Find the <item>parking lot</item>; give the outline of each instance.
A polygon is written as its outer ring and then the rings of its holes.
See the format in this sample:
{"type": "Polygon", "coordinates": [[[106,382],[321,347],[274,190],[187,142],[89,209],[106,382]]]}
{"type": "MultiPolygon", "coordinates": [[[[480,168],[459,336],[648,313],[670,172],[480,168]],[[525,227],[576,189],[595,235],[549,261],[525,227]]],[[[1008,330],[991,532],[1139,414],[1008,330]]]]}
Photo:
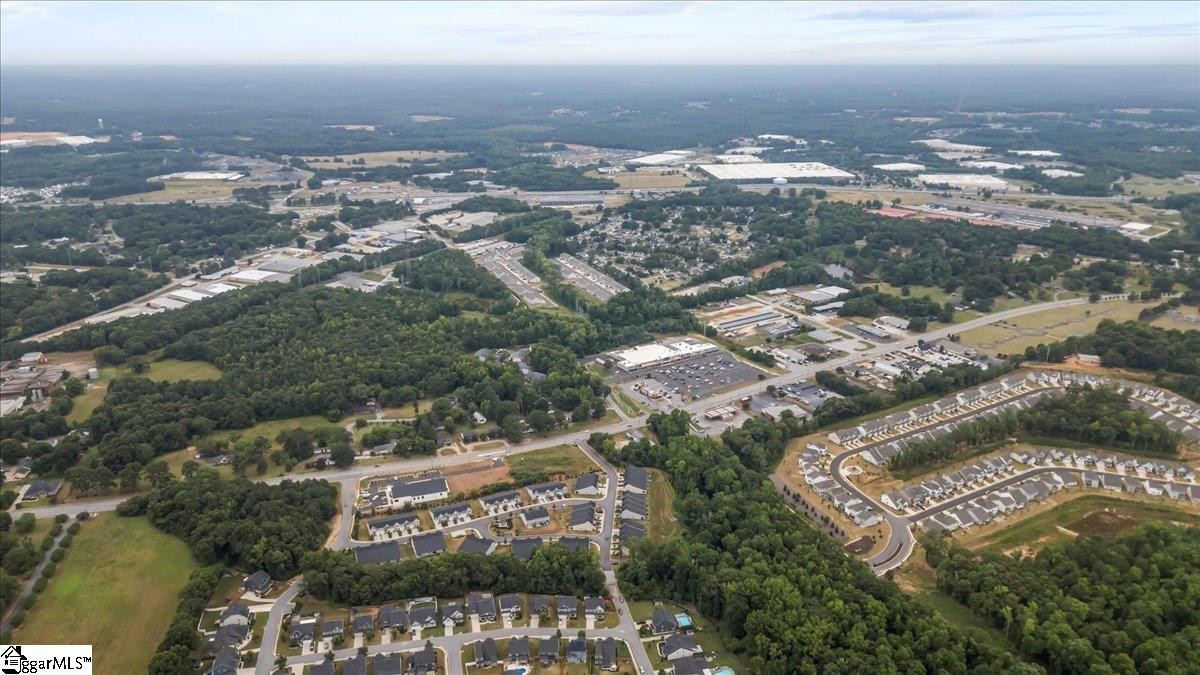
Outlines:
{"type": "Polygon", "coordinates": [[[623,373],[614,377],[614,382],[620,383],[631,382],[662,390],[669,401],[675,399],[685,402],[706,397],[724,390],[758,380],[763,371],[739,361],[726,352],[718,352],[656,368],[652,368],[630,373],[623,373]]]}

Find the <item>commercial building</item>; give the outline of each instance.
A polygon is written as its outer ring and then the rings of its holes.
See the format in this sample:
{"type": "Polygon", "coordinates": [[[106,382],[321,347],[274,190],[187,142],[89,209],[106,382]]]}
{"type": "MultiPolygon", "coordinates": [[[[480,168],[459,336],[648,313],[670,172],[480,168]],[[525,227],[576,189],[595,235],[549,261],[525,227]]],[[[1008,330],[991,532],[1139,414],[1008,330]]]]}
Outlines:
{"type": "Polygon", "coordinates": [[[611,352],[618,367],[624,371],[631,372],[657,367],[718,351],[715,345],[689,338],[682,339],[651,343],[628,349],[611,352]]]}
{"type": "Polygon", "coordinates": [[[845,180],[854,179],[853,174],[820,162],[786,162],[782,163],[734,164],[706,164],[696,167],[701,171],[718,180],[769,180],[777,178],[792,179],[824,179],[845,180]]]}

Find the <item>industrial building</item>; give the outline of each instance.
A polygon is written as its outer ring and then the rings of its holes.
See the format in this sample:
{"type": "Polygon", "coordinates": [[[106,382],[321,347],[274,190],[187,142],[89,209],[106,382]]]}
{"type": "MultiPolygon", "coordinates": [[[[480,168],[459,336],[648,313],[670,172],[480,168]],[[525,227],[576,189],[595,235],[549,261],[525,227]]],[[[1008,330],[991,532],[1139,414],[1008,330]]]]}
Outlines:
{"type": "Polygon", "coordinates": [[[853,174],[820,162],[787,162],[785,163],[729,164],[711,164],[699,165],[697,168],[710,176],[719,180],[769,180],[777,178],[790,179],[824,179],[847,180],[855,178],[853,174]]]}
{"type": "Polygon", "coordinates": [[[624,371],[630,372],[653,368],[718,351],[715,345],[690,338],[682,338],[671,341],[660,341],[623,350],[611,352],[617,366],[624,371]]]}

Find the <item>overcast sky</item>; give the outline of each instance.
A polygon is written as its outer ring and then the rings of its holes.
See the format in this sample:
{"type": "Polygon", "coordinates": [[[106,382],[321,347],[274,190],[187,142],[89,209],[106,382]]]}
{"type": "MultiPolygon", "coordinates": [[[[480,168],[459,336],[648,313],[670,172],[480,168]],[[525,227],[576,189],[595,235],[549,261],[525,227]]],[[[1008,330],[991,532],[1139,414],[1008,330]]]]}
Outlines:
{"type": "Polygon", "coordinates": [[[127,64],[907,64],[1197,64],[1200,60],[1200,3],[1196,2],[707,2],[318,3],[252,2],[42,2],[0,1],[0,64],[127,64]]]}

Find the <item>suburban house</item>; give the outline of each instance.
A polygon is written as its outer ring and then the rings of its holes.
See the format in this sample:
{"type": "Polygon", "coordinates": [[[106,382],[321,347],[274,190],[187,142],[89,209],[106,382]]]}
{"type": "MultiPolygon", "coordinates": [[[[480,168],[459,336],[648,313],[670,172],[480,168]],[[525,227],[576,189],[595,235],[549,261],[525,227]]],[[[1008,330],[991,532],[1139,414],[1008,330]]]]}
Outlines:
{"type": "Polygon", "coordinates": [[[569,664],[583,664],[587,662],[587,641],[583,638],[574,638],[569,641],[567,646],[566,661],[569,664]]]}
{"type": "Polygon", "coordinates": [[[446,549],[444,537],[441,532],[431,532],[416,536],[411,539],[414,555],[419,558],[437,554],[445,552],[446,549]]]}
{"type": "Polygon", "coordinates": [[[433,647],[431,642],[427,641],[423,649],[413,654],[409,658],[409,664],[408,673],[415,675],[423,675],[436,672],[438,667],[437,652],[433,647]]]}
{"type": "Polygon", "coordinates": [[[574,484],[574,490],[577,495],[594,496],[602,495],[603,491],[600,486],[600,474],[596,473],[589,473],[576,478],[574,484]]]}
{"type": "Polygon", "coordinates": [[[369,613],[355,615],[351,620],[351,631],[353,635],[357,635],[370,633],[374,631],[375,625],[374,616],[369,613]]]}
{"type": "Polygon", "coordinates": [[[646,469],[642,467],[638,467],[631,464],[626,464],[623,477],[624,483],[624,489],[628,492],[643,494],[648,490],[648,473],[646,469]]]}
{"type": "Polygon", "coordinates": [[[595,522],[596,516],[596,504],[589,502],[574,505],[570,513],[568,524],[568,529],[575,531],[594,531],[596,528],[595,522]]]}
{"type": "Polygon", "coordinates": [[[344,631],[344,622],[340,619],[335,619],[326,621],[322,622],[321,632],[322,638],[334,638],[342,635],[344,631]]]}
{"type": "Polygon", "coordinates": [[[559,482],[550,482],[527,486],[524,488],[530,499],[534,502],[542,503],[559,499],[565,498],[567,494],[567,489],[565,483],[559,482]]]}
{"type": "Polygon", "coordinates": [[[410,608],[408,612],[409,624],[412,628],[430,629],[436,627],[438,623],[438,612],[436,606],[421,606],[423,607],[410,608]]]}
{"type": "Polygon", "coordinates": [[[41,479],[40,478],[32,481],[28,484],[22,496],[22,501],[31,501],[56,495],[62,486],[63,481],[59,479],[41,479]]]}
{"type": "Polygon", "coordinates": [[[552,614],[553,606],[553,600],[552,596],[544,595],[532,595],[530,601],[530,606],[531,616],[540,616],[544,615],[548,617],[552,614]]]}
{"type": "Polygon", "coordinates": [[[419,533],[421,529],[421,523],[419,517],[412,513],[398,514],[367,521],[368,534],[375,539],[394,537],[407,536],[419,533]]]}
{"type": "Polygon", "coordinates": [[[574,552],[589,549],[591,539],[583,536],[567,536],[562,536],[557,539],[557,543],[569,550],[574,552]]]}
{"type": "Polygon", "coordinates": [[[266,571],[262,570],[258,570],[245,579],[242,586],[245,591],[252,593],[259,597],[263,597],[271,591],[274,582],[266,571]]]}
{"type": "Polygon", "coordinates": [[[667,609],[661,607],[654,610],[650,621],[652,634],[658,634],[673,633],[679,630],[679,626],[678,621],[675,615],[667,609]]]}
{"type": "Polygon", "coordinates": [[[548,526],[551,521],[550,514],[544,506],[536,506],[524,510],[520,513],[520,517],[525,527],[533,529],[548,526]]]}
{"type": "Polygon", "coordinates": [[[409,619],[408,612],[395,605],[386,605],[380,608],[379,615],[379,625],[382,630],[394,630],[402,632],[406,632],[409,627],[409,619]]]}
{"type": "Polygon", "coordinates": [[[466,614],[463,602],[456,600],[451,600],[442,604],[441,610],[442,612],[442,620],[444,624],[451,623],[458,625],[463,623],[466,617],[466,614]]]}
{"type": "Polygon", "coordinates": [[[481,505],[486,515],[493,515],[513,510],[522,506],[522,500],[519,493],[514,490],[508,490],[479,498],[481,505]]]}
{"type": "Polygon", "coordinates": [[[521,537],[511,540],[512,552],[515,557],[522,560],[529,560],[537,549],[541,548],[543,541],[541,537],[521,537]]]}
{"type": "Polygon", "coordinates": [[[438,507],[430,509],[430,514],[436,526],[442,528],[464,523],[468,522],[474,518],[473,512],[469,503],[465,502],[462,502],[438,507]]]}
{"type": "Polygon", "coordinates": [[[230,625],[249,625],[251,617],[248,606],[240,602],[235,602],[226,608],[219,617],[218,625],[222,627],[230,625]]]}
{"type": "Polygon", "coordinates": [[[458,553],[491,554],[497,546],[496,542],[488,539],[485,539],[475,534],[470,534],[462,539],[457,550],[458,553]]]}
{"type": "Polygon", "coordinates": [[[368,664],[366,656],[360,654],[343,662],[342,667],[342,675],[367,675],[367,666],[368,664]]]}
{"type": "Polygon", "coordinates": [[[697,644],[693,636],[686,634],[674,634],[666,637],[660,644],[662,654],[664,658],[673,661],[677,659],[693,656],[698,656],[702,654],[702,650],[697,644]]]}
{"type": "Polygon", "coordinates": [[[497,621],[495,599],[491,593],[483,592],[469,592],[466,597],[467,611],[469,615],[476,617],[482,622],[488,623],[497,621]]]}
{"type": "Polygon", "coordinates": [[[398,561],[401,557],[399,543],[392,541],[385,541],[377,543],[354,547],[353,551],[357,562],[361,565],[378,564],[398,561]]]}
{"type": "Polygon", "coordinates": [[[379,654],[372,658],[372,669],[375,675],[385,674],[394,675],[403,675],[403,657],[401,653],[394,653],[392,654],[379,654]]]}
{"type": "Polygon", "coordinates": [[[561,595],[557,596],[555,605],[557,619],[573,619],[577,617],[578,611],[578,598],[574,596],[561,595]]]}
{"type": "Polygon", "coordinates": [[[316,638],[317,632],[317,622],[313,620],[301,622],[293,622],[289,629],[289,639],[292,644],[299,645],[313,642],[316,638]]]}
{"type": "Polygon", "coordinates": [[[514,593],[502,595],[498,597],[499,611],[500,615],[506,618],[511,619],[519,618],[522,614],[522,608],[520,596],[514,593]]]}
{"type": "Polygon", "coordinates": [[[675,675],[711,675],[713,671],[709,669],[706,661],[703,657],[697,656],[692,656],[679,659],[671,662],[674,669],[675,675]]]}
{"type": "Polygon", "coordinates": [[[230,646],[222,648],[216,655],[209,671],[209,675],[236,675],[240,662],[240,655],[236,648],[230,646]]]}
{"type": "Polygon", "coordinates": [[[530,645],[530,641],[527,635],[510,639],[508,647],[507,661],[512,664],[525,665],[529,663],[531,654],[530,645]]]}
{"type": "Polygon", "coordinates": [[[644,524],[634,521],[626,521],[621,524],[618,533],[618,539],[620,543],[621,551],[623,555],[628,555],[632,543],[638,540],[645,539],[646,535],[644,524]]]}
{"type": "Polygon", "coordinates": [[[590,596],[584,598],[584,608],[585,616],[600,620],[604,618],[606,609],[604,599],[600,597],[590,596]]]}
{"type": "Polygon", "coordinates": [[[538,647],[538,659],[539,665],[543,668],[548,668],[554,664],[558,658],[558,649],[559,645],[558,641],[552,638],[539,640],[538,647]]]}
{"type": "Polygon", "coordinates": [[[646,500],[644,494],[630,493],[626,493],[622,499],[621,509],[619,513],[620,517],[624,520],[645,520],[648,514],[646,500]]]}
{"type": "Polygon", "coordinates": [[[228,647],[239,649],[249,642],[250,632],[248,625],[233,624],[219,628],[205,646],[205,658],[213,658],[223,650],[228,647]]]}
{"type": "Polygon", "coordinates": [[[474,643],[474,667],[482,669],[485,668],[490,668],[498,664],[499,658],[495,641],[492,637],[484,640],[474,643]]]}
{"type": "Polygon", "coordinates": [[[599,669],[614,671],[618,669],[617,648],[616,640],[613,638],[601,638],[595,642],[595,659],[596,665],[599,669]]]}

